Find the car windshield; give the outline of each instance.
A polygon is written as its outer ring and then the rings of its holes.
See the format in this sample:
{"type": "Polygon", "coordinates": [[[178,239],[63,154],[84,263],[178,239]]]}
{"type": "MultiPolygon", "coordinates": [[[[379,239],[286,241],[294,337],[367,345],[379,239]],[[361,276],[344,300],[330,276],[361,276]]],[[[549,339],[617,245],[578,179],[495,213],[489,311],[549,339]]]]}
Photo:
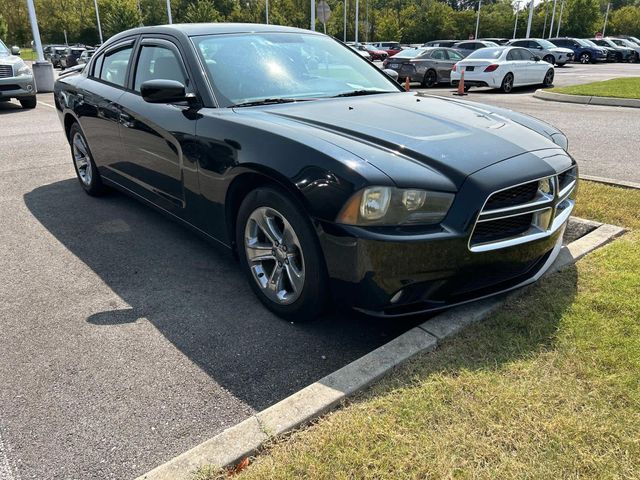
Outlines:
{"type": "Polygon", "coordinates": [[[427,48],[409,48],[411,49],[406,49],[401,51],[392,57],[393,58],[414,58],[422,54],[428,50],[427,48]]]}
{"type": "Polygon", "coordinates": [[[9,55],[10,51],[9,50],[4,43],[0,40],[0,55],[9,55]]]}
{"type": "Polygon", "coordinates": [[[483,48],[476,50],[466,57],[466,59],[498,59],[502,54],[505,48],[495,48],[483,48]]]}
{"type": "Polygon", "coordinates": [[[556,45],[547,40],[541,39],[535,41],[545,49],[551,49],[556,48],[556,45]]]}
{"type": "Polygon", "coordinates": [[[587,42],[581,39],[577,39],[577,37],[575,40],[579,45],[584,46],[590,46],[587,42]]]}
{"type": "MultiPolygon", "coordinates": [[[[586,40],[583,40],[586,44],[592,47],[596,47],[599,45],[596,45],[593,41],[584,39],[586,40]]],[[[603,40],[602,40],[606,45],[607,43],[607,42],[603,40]]]]}
{"type": "Polygon", "coordinates": [[[219,104],[226,107],[260,102],[273,103],[280,101],[298,101],[340,96],[400,92],[398,85],[375,67],[354,52],[329,37],[315,34],[280,32],[197,36],[192,39],[205,67],[219,104]]]}

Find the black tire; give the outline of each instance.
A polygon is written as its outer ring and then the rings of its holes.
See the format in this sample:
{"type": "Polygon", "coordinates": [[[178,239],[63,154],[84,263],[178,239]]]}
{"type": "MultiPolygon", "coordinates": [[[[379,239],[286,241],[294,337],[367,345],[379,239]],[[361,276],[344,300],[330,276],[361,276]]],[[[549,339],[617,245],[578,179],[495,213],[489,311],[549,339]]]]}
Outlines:
{"type": "Polygon", "coordinates": [[[37,104],[37,99],[36,95],[32,95],[34,96],[25,97],[21,97],[18,99],[20,104],[21,104],[22,108],[27,109],[32,109],[36,108],[37,104]]]}
{"type": "Polygon", "coordinates": [[[562,63],[558,63],[557,66],[560,67],[564,67],[566,64],[566,62],[562,63]]]}
{"type": "Polygon", "coordinates": [[[513,74],[509,72],[504,77],[500,88],[503,93],[511,93],[513,89],[513,86],[514,78],[513,74]]]}
{"type": "Polygon", "coordinates": [[[580,54],[579,61],[582,64],[586,64],[591,63],[592,58],[590,53],[588,52],[584,52],[580,54]]]}
{"type": "MultiPolygon", "coordinates": [[[[260,187],[249,193],[240,206],[237,216],[235,235],[238,257],[252,289],[260,301],[271,311],[282,318],[291,321],[303,322],[312,320],[319,316],[327,305],[328,279],[324,257],[315,231],[307,214],[298,206],[298,202],[285,192],[273,187],[260,187]],[[280,214],[294,231],[297,242],[285,249],[286,266],[274,259],[256,263],[251,267],[248,260],[246,243],[249,236],[245,233],[250,231],[252,219],[262,209],[266,209],[270,212],[280,214]],[[294,290],[289,271],[289,254],[298,256],[297,263],[304,275],[302,287],[291,303],[285,304],[270,298],[268,290],[272,287],[259,285],[259,277],[269,285],[277,263],[281,267],[283,287],[288,286],[290,290],[294,290]],[[270,265],[274,266],[269,270],[270,265]]],[[[277,242],[274,249],[264,233],[262,242],[274,252],[286,244],[284,240],[280,246],[277,242]]],[[[280,223],[283,240],[286,227],[280,223]]],[[[255,230],[261,232],[265,230],[255,230]]]]}
{"type": "Polygon", "coordinates": [[[554,75],[554,71],[553,69],[549,69],[546,73],[544,78],[543,81],[543,86],[546,88],[553,86],[554,75]]]}
{"type": "Polygon", "coordinates": [[[429,69],[425,74],[421,83],[422,83],[422,87],[427,88],[431,88],[437,85],[438,81],[438,79],[436,71],[432,69],[429,69]]]}
{"type": "Polygon", "coordinates": [[[555,64],[555,58],[553,55],[549,55],[549,54],[543,57],[543,59],[544,61],[553,65],[555,64]]]}
{"type": "Polygon", "coordinates": [[[92,196],[102,196],[107,190],[103,183],[99,172],[96,166],[88,143],[78,123],[73,123],[69,132],[69,142],[71,150],[72,159],[78,180],[80,184],[86,193],[92,196]],[[90,177],[88,181],[85,181],[78,166],[78,161],[76,161],[76,151],[74,148],[74,142],[78,136],[81,138],[86,148],[86,160],[87,164],[90,169],[90,177]]]}

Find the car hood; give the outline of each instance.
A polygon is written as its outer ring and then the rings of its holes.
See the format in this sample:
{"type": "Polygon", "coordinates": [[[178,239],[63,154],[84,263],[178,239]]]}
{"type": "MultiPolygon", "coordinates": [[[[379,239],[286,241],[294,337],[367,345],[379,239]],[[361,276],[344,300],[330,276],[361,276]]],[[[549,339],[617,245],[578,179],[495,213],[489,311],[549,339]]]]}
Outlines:
{"type": "Polygon", "coordinates": [[[574,53],[573,50],[567,48],[561,47],[556,47],[548,49],[553,52],[563,53],[565,54],[574,53]]]}
{"type": "Polygon", "coordinates": [[[531,120],[526,127],[520,120],[514,121],[504,115],[505,110],[493,114],[492,107],[471,104],[432,96],[409,93],[388,94],[303,102],[265,107],[236,109],[240,113],[253,116],[268,116],[271,123],[291,123],[308,126],[311,133],[347,150],[372,164],[396,181],[395,172],[408,171],[403,166],[422,166],[445,175],[458,186],[471,174],[498,162],[527,152],[558,147],[550,138],[559,131],[530,117],[519,116],[531,120]]]}
{"type": "Polygon", "coordinates": [[[21,57],[12,55],[0,55],[0,64],[5,65],[14,65],[18,64],[23,63],[23,61],[21,57]]]}

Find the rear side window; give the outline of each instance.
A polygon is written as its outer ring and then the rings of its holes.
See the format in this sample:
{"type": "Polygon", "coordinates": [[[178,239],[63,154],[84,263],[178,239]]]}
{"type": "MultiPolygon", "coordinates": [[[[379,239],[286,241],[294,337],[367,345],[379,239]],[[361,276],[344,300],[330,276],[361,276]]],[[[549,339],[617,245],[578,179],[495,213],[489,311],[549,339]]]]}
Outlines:
{"type": "Polygon", "coordinates": [[[166,47],[148,45],[142,47],[136,71],[134,86],[134,90],[139,92],[141,86],[145,81],[158,79],[178,81],[186,86],[186,78],[180,60],[174,51],[166,47]]]}
{"type": "Polygon", "coordinates": [[[445,52],[442,50],[437,50],[432,53],[431,57],[435,59],[441,60],[445,60],[445,52]]]}
{"type": "Polygon", "coordinates": [[[94,70],[94,75],[104,81],[122,87],[124,87],[126,83],[126,75],[132,52],[132,46],[128,47],[105,54],[101,62],[101,71],[94,70]]]}

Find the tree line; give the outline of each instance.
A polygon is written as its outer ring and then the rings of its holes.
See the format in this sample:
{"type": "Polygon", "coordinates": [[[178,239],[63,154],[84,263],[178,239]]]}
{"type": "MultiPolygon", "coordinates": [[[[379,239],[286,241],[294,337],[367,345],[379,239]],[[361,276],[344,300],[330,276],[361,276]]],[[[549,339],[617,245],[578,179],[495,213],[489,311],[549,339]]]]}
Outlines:
{"type": "MultiPolygon", "coordinates": [[[[466,39],[475,32],[477,0],[360,0],[359,41],[396,40],[405,43],[420,43],[435,39],[466,39]]],[[[66,34],[68,43],[95,44],[99,41],[93,0],[35,0],[38,21],[43,43],[64,43],[66,34]]],[[[264,23],[266,19],[266,0],[172,0],[172,15],[174,23],[201,22],[241,22],[264,23]]],[[[154,25],[167,23],[166,0],[98,0],[104,39],[126,29],[142,25],[154,25]]],[[[556,0],[555,23],[553,31],[555,36],[562,7],[560,36],[590,37],[602,30],[608,0],[556,0]]],[[[33,40],[25,0],[0,0],[0,36],[7,44],[26,46],[33,40]]],[[[480,15],[479,37],[512,37],[516,14],[515,5],[509,0],[483,0],[480,15]]],[[[612,0],[606,33],[640,36],[640,0],[612,0]]],[[[310,0],[269,0],[269,23],[310,28],[310,0]]],[[[548,37],[554,0],[544,0],[535,6],[531,37],[548,37]]],[[[327,34],[343,39],[344,0],[328,0],[332,13],[326,25],[327,34]]],[[[517,37],[525,37],[529,3],[523,0],[517,3],[520,9],[517,28],[517,37]]],[[[355,0],[347,0],[347,40],[354,40],[355,0]]],[[[322,32],[323,26],[318,19],[316,29],[322,32]]]]}

